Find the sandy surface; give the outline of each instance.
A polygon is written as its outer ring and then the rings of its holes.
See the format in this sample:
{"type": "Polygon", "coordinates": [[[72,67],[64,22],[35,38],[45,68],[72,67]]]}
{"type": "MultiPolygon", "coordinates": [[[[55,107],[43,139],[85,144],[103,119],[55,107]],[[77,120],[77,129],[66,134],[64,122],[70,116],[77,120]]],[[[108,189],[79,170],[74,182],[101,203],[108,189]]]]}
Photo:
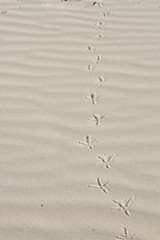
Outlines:
{"type": "Polygon", "coordinates": [[[0,143],[0,240],[111,240],[119,237],[125,240],[158,240],[160,235],[160,136],[160,30],[160,0],[104,0],[104,4],[96,4],[92,5],[93,1],[72,1],[64,2],[56,1],[24,0],[20,1],[10,0],[0,0],[0,143]],[[97,180],[104,183],[109,181],[110,185],[100,186],[104,189],[94,189],[92,185],[98,185],[97,180]],[[106,167],[108,157],[114,154],[118,154],[111,163],[111,169],[106,167]],[[130,197],[134,197],[132,203],[128,205],[126,210],[124,205],[130,197]],[[105,163],[97,156],[105,154],[105,163]],[[127,227],[128,239],[125,235],[123,227],[127,227]],[[117,205],[121,210],[114,209],[117,205]],[[96,118],[105,115],[103,119],[96,118]],[[94,139],[99,140],[91,143],[94,139]],[[134,233],[138,234],[131,238],[134,233]]]}

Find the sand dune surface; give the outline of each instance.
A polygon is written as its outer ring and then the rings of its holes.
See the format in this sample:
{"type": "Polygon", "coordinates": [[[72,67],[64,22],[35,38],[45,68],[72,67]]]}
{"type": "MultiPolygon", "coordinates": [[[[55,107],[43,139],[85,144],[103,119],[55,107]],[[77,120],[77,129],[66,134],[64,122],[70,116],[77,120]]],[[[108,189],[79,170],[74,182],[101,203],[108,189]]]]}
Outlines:
{"type": "Polygon", "coordinates": [[[156,0],[105,0],[101,1],[19,0],[0,0],[0,44],[1,48],[0,61],[0,240],[110,240],[114,239],[129,240],[158,240],[160,235],[160,135],[160,27],[160,2],[156,0]]]}

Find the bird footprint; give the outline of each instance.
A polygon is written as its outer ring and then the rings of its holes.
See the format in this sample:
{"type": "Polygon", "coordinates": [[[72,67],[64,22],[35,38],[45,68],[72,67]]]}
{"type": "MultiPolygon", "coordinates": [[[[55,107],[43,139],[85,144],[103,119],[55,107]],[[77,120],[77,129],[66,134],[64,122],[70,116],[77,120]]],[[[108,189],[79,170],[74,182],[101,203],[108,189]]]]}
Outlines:
{"type": "Polygon", "coordinates": [[[82,48],[82,52],[85,52],[94,53],[96,49],[97,48],[93,47],[93,45],[89,45],[83,49],[82,48]]]}
{"type": "Polygon", "coordinates": [[[96,93],[92,93],[91,95],[85,97],[85,100],[90,101],[91,101],[92,104],[95,105],[97,104],[100,98],[98,97],[96,93]]]}
{"type": "Polygon", "coordinates": [[[96,79],[96,83],[98,83],[98,85],[103,86],[105,81],[104,77],[103,76],[99,76],[97,80],[96,79]]]}
{"type": "Polygon", "coordinates": [[[106,117],[109,117],[106,115],[93,114],[91,118],[87,119],[90,121],[95,122],[95,123],[98,127],[106,117]]]}
{"type": "Polygon", "coordinates": [[[102,190],[104,193],[108,194],[110,192],[109,185],[109,181],[108,181],[104,183],[103,184],[103,180],[98,177],[97,177],[96,181],[97,179],[97,185],[88,185],[89,188],[93,188],[102,190]]]}
{"type": "Polygon", "coordinates": [[[104,35],[102,34],[98,34],[98,41],[102,40],[104,37],[104,35]]]}
{"type": "Polygon", "coordinates": [[[6,14],[8,12],[6,11],[0,11],[0,14],[6,14]]]}
{"type": "Polygon", "coordinates": [[[95,60],[93,60],[94,62],[98,64],[99,63],[102,61],[102,56],[101,55],[97,55],[95,60]]]}
{"type": "Polygon", "coordinates": [[[124,213],[128,216],[130,216],[130,212],[129,207],[131,203],[134,199],[133,195],[132,197],[129,198],[126,202],[117,200],[113,200],[114,203],[118,205],[118,208],[115,209],[120,210],[124,211],[124,213]]]}
{"type": "Polygon", "coordinates": [[[110,169],[111,168],[111,164],[115,158],[116,157],[119,155],[115,154],[108,156],[105,154],[101,155],[98,156],[98,157],[102,162],[105,166],[106,168],[110,169]]]}
{"type": "Polygon", "coordinates": [[[103,5],[103,3],[102,2],[94,1],[92,5],[93,6],[97,5],[98,7],[102,7],[103,5]]]}
{"type": "Polygon", "coordinates": [[[109,11],[106,12],[104,11],[99,14],[104,17],[111,15],[113,15],[113,13],[109,11]]]}
{"type": "Polygon", "coordinates": [[[93,25],[96,27],[100,29],[105,28],[103,27],[107,24],[102,21],[99,22],[93,25]]]}
{"type": "Polygon", "coordinates": [[[94,144],[97,143],[98,140],[95,138],[90,137],[92,136],[86,136],[84,140],[80,141],[78,141],[78,144],[85,146],[89,147],[87,148],[94,150],[92,149],[96,149],[95,148],[94,144]]]}
{"type": "Polygon", "coordinates": [[[88,66],[88,70],[90,74],[93,74],[96,67],[95,65],[89,64],[88,66]]]}
{"type": "Polygon", "coordinates": [[[116,239],[125,240],[132,240],[136,238],[134,237],[138,234],[134,233],[136,234],[130,234],[128,228],[124,227],[123,230],[123,235],[121,235],[117,237],[116,238],[116,239]]]}

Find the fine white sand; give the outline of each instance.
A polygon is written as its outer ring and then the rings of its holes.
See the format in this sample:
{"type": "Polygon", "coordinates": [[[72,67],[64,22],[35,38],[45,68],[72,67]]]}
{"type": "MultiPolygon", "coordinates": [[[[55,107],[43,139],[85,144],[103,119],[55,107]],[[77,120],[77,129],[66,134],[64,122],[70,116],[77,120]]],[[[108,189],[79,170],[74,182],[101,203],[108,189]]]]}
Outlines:
{"type": "Polygon", "coordinates": [[[106,0],[93,4],[94,1],[77,1],[69,0],[65,3],[58,0],[0,0],[0,155],[0,240],[111,240],[116,238],[134,240],[159,240],[160,228],[160,112],[160,0],[106,0]],[[110,181],[108,194],[99,189],[94,189],[92,185],[97,185],[97,177],[104,182],[110,181]],[[102,154],[106,154],[106,158],[113,154],[117,154],[111,165],[111,169],[106,168],[102,160],[97,157],[102,154]],[[135,197],[126,213],[119,203],[120,211],[114,208],[119,205],[112,200],[126,201],[131,197],[135,197]],[[107,115],[97,127],[93,114],[102,115],[107,115]],[[87,145],[80,144],[84,140],[88,140],[87,136],[98,141],[87,145]],[[124,227],[127,227],[128,237],[124,236],[124,227]],[[89,99],[90,94],[94,94],[95,99],[89,99]],[[99,76],[102,81],[102,87],[99,80],[99,76]],[[134,233],[138,234],[130,239],[134,233]],[[96,99],[97,94],[100,99],[96,99]]]}

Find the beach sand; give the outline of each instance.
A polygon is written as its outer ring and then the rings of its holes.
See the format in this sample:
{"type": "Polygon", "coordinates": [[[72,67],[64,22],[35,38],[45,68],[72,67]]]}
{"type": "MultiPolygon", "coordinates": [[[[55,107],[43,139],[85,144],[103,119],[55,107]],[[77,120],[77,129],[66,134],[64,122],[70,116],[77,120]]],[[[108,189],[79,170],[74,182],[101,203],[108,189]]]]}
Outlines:
{"type": "Polygon", "coordinates": [[[58,0],[48,0],[44,1],[36,0],[0,0],[0,44],[1,48],[0,61],[0,214],[0,240],[111,240],[115,239],[152,240],[158,240],[160,235],[160,125],[160,2],[156,0],[106,0],[102,2],[86,1],[72,1],[62,2],[58,0]]]}

